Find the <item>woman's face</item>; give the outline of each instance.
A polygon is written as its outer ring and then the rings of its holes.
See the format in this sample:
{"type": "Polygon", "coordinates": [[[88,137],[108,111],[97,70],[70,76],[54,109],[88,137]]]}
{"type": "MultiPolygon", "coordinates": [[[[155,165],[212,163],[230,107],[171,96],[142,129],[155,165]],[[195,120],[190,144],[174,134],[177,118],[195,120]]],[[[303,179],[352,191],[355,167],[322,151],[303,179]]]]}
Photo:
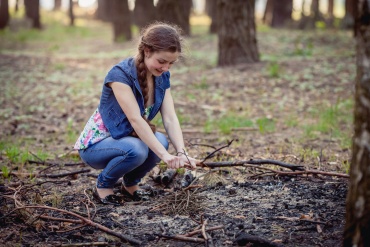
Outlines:
{"type": "Polygon", "coordinates": [[[164,72],[168,71],[172,65],[176,62],[179,56],[179,52],[171,52],[165,51],[153,52],[145,51],[145,57],[144,62],[146,66],[147,70],[147,76],[159,76],[164,72]]]}

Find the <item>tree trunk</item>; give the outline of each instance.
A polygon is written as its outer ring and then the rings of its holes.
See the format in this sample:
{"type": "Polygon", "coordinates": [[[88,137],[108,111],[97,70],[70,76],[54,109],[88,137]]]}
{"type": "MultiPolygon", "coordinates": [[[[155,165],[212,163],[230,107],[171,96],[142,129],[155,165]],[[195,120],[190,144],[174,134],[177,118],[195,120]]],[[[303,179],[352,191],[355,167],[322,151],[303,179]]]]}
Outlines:
{"type": "Polygon", "coordinates": [[[334,0],[329,0],[328,3],[328,13],[327,20],[326,22],[328,27],[332,28],[333,27],[334,19],[334,0]]]}
{"type": "Polygon", "coordinates": [[[355,0],[345,0],[345,14],[344,18],[343,18],[341,23],[341,27],[345,29],[350,29],[354,27],[354,4],[355,0]]]}
{"type": "Polygon", "coordinates": [[[10,16],[9,15],[9,5],[8,0],[0,0],[0,29],[4,29],[8,24],[10,16]]]}
{"type": "Polygon", "coordinates": [[[69,0],[69,14],[70,22],[70,26],[74,26],[74,22],[75,18],[73,9],[74,5],[73,7],[74,3],[73,0],[69,0]]]}
{"type": "Polygon", "coordinates": [[[357,56],[357,70],[355,90],[354,130],[351,165],[350,170],[350,183],[347,197],[346,208],[346,220],[343,245],[345,247],[355,246],[360,247],[370,246],[370,152],[370,61],[370,8],[368,0],[357,0],[354,11],[356,18],[355,28],[356,32],[357,56]]]}
{"type": "Polygon", "coordinates": [[[190,21],[189,23],[191,9],[192,7],[192,0],[158,0],[157,7],[156,5],[157,10],[157,14],[158,20],[175,24],[182,28],[183,31],[185,35],[190,35],[190,21]]]}
{"type": "Polygon", "coordinates": [[[113,27],[114,35],[114,41],[116,42],[120,42],[130,40],[132,39],[131,26],[131,14],[128,5],[128,1],[116,0],[110,0],[112,5],[110,10],[112,10],[110,14],[113,27]]]}
{"type": "Polygon", "coordinates": [[[95,15],[97,19],[104,21],[111,21],[110,14],[111,7],[110,7],[112,4],[111,0],[107,1],[108,0],[98,0],[98,6],[95,15]]]}
{"type": "Polygon", "coordinates": [[[152,22],[156,19],[156,9],[153,1],[143,0],[137,0],[135,1],[134,16],[134,23],[141,29],[143,28],[152,22]]]}
{"type": "Polygon", "coordinates": [[[219,19],[218,15],[217,0],[206,0],[206,12],[211,19],[211,23],[209,32],[214,34],[218,32],[218,25],[219,19]]]}
{"type": "Polygon", "coordinates": [[[61,9],[62,0],[54,0],[54,4],[53,11],[57,11],[61,9]]]}
{"type": "Polygon", "coordinates": [[[255,18],[254,12],[255,2],[254,0],[235,0],[231,1],[227,0],[218,0],[220,1],[218,5],[220,16],[220,22],[218,36],[218,65],[221,66],[233,65],[243,63],[259,62],[259,55],[257,46],[255,18]]]}
{"type": "Polygon", "coordinates": [[[19,9],[19,0],[16,0],[15,3],[15,13],[17,13],[19,9]]]}
{"type": "Polygon", "coordinates": [[[273,1],[273,9],[272,13],[271,27],[278,28],[284,27],[287,23],[292,21],[293,1],[294,0],[281,0],[279,1],[273,1]]]}
{"type": "Polygon", "coordinates": [[[38,0],[24,0],[24,2],[26,10],[26,17],[27,17],[32,20],[32,27],[37,29],[41,29],[40,14],[40,1],[38,0]]]}
{"type": "Polygon", "coordinates": [[[267,0],[262,21],[263,21],[264,24],[270,25],[272,21],[273,10],[273,6],[274,4],[273,0],[267,0]]]}

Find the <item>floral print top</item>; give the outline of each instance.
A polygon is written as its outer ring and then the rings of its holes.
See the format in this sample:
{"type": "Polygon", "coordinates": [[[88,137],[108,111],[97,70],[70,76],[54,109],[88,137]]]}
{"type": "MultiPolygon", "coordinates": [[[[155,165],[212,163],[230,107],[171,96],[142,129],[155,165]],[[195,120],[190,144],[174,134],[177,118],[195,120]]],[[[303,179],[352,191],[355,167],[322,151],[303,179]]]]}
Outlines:
{"type": "MultiPolygon", "coordinates": [[[[98,107],[93,114],[89,119],[82,132],[79,137],[74,146],[74,149],[78,150],[85,149],[98,142],[106,138],[111,136],[111,135],[108,130],[104,124],[98,109],[98,107]]],[[[147,118],[149,115],[153,107],[153,104],[145,109],[144,117],[147,118]]]]}

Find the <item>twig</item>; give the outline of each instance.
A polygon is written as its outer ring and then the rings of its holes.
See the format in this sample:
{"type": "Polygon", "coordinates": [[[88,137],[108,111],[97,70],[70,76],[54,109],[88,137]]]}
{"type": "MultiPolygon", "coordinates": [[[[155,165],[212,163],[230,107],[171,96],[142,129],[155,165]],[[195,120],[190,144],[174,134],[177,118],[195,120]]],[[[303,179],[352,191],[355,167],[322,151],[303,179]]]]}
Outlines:
{"type": "Polygon", "coordinates": [[[232,141],[228,142],[228,144],[219,148],[218,148],[212,152],[203,159],[201,163],[204,164],[205,161],[211,157],[217,152],[223,149],[224,148],[229,147],[232,143],[234,140],[230,140],[232,141]]]}
{"type": "Polygon", "coordinates": [[[156,235],[162,238],[164,238],[178,240],[190,242],[200,243],[204,243],[204,239],[191,237],[185,237],[181,235],[177,235],[173,236],[171,235],[155,234],[156,235]]]}
{"type": "MultiPolygon", "coordinates": [[[[190,237],[197,234],[201,233],[202,230],[201,229],[197,229],[193,231],[183,235],[184,236],[186,237],[190,237]]],[[[220,226],[216,226],[208,228],[205,229],[206,232],[209,231],[217,230],[222,229],[225,227],[222,225],[218,225],[220,226]]]]}
{"type": "Polygon", "coordinates": [[[107,246],[110,244],[107,242],[91,242],[87,243],[74,243],[66,244],[62,244],[61,247],[71,247],[78,246],[76,247],[81,246],[107,246]]]}

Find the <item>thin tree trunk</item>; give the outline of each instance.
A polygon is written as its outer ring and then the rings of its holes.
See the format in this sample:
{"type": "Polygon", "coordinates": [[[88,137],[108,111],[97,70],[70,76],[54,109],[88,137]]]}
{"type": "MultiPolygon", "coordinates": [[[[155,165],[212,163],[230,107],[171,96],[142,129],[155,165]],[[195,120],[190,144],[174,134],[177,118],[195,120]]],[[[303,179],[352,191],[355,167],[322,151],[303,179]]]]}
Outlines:
{"type": "Polygon", "coordinates": [[[327,26],[331,28],[333,27],[334,19],[334,0],[328,0],[328,13],[327,26]]]}
{"type": "Polygon", "coordinates": [[[355,0],[345,0],[345,14],[344,18],[343,18],[341,23],[341,27],[345,29],[350,29],[354,27],[354,4],[355,0]]]}
{"type": "Polygon", "coordinates": [[[73,3],[74,5],[73,0],[69,0],[69,14],[70,22],[70,26],[74,26],[74,22],[75,18],[73,8],[73,6],[74,8],[73,3]]]}
{"type": "Polygon", "coordinates": [[[273,12],[274,4],[273,0],[267,0],[262,21],[263,21],[264,24],[271,25],[273,12]]]}
{"type": "Polygon", "coordinates": [[[8,0],[0,0],[0,29],[3,29],[8,25],[10,17],[9,12],[9,5],[8,0]]]}
{"type": "Polygon", "coordinates": [[[219,19],[218,14],[217,1],[219,0],[206,0],[206,11],[208,15],[211,19],[211,23],[209,32],[215,34],[213,33],[217,33],[218,29],[218,25],[219,19]]]}
{"type": "Polygon", "coordinates": [[[259,62],[259,55],[257,45],[255,19],[254,14],[255,0],[235,0],[231,1],[227,0],[220,0],[219,8],[220,18],[220,22],[218,36],[219,40],[218,47],[218,65],[221,66],[233,65],[242,63],[259,62]]]}
{"type": "Polygon", "coordinates": [[[357,0],[354,11],[356,19],[355,28],[356,32],[357,56],[357,70],[355,92],[354,130],[351,165],[350,170],[350,183],[347,197],[346,212],[346,220],[343,245],[345,247],[353,247],[351,246],[363,247],[370,246],[370,152],[370,61],[370,8],[368,0],[357,0]]]}

